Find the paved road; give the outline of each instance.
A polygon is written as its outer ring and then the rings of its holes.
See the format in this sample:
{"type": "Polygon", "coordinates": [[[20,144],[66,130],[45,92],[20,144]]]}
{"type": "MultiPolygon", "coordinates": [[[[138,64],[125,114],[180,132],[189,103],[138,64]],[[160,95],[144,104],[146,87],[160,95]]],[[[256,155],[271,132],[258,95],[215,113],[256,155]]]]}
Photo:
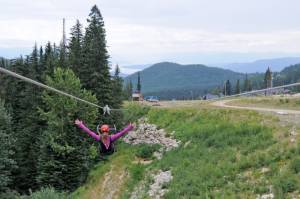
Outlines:
{"type": "Polygon", "coordinates": [[[236,109],[244,109],[249,110],[262,111],[273,112],[281,115],[292,114],[300,115],[300,111],[295,110],[277,109],[268,108],[254,107],[241,106],[231,105],[226,104],[234,100],[223,100],[221,101],[216,101],[212,103],[211,104],[211,105],[219,107],[231,108],[236,109]]]}

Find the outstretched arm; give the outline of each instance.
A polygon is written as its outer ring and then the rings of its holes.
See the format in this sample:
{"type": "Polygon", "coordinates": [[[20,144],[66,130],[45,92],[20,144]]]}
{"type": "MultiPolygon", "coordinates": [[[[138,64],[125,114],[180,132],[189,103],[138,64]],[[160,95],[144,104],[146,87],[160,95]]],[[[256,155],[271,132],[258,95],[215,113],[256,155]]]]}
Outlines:
{"type": "Polygon", "coordinates": [[[113,135],[111,135],[111,140],[112,142],[116,140],[122,136],[129,131],[133,129],[134,126],[130,123],[128,126],[119,132],[113,135]]]}
{"type": "Polygon", "coordinates": [[[83,122],[77,119],[76,118],[75,123],[78,127],[82,129],[97,141],[101,140],[100,139],[100,136],[98,135],[94,132],[87,128],[83,123],[83,122]]]}

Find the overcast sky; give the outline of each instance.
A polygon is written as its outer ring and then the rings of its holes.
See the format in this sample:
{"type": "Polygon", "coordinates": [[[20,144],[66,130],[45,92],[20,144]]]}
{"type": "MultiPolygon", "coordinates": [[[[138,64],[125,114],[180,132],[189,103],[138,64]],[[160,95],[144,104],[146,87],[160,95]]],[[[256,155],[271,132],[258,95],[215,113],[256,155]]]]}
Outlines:
{"type": "Polygon", "coordinates": [[[0,0],[0,56],[13,57],[23,54],[29,54],[35,42],[39,45],[44,45],[48,41],[59,43],[62,36],[62,18],[66,18],[67,34],[77,18],[86,27],[86,20],[91,8],[95,3],[99,8],[104,18],[107,35],[108,48],[112,64],[131,65],[155,63],[161,61],[170,61],[182,63],[201,63],[208,64],[230,62],[243,62],[257,59],[290,56],[300,56],[300,0],[294,0],[172,0],[152,0],[146,1],[138,0],[35,0],[0,0]]]}

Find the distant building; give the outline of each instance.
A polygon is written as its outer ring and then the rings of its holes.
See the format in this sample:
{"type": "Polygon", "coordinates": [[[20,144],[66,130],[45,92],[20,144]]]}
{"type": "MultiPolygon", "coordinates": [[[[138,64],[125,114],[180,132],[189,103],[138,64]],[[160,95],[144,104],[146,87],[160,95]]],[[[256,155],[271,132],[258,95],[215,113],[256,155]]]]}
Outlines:
{"type": "Polygon", "coordinates": [[[211,94],[209,93],[203,96],[203,100],[205,100],[216,99],[220,97],[217,95],[211,94]]]}
{"type": "Polygon", "coordinates": [[[132,95],[132,100],[135,101],[143,101],[143,98],[142,94],[136,91],[136,93],[135,91],[132,95]]]}

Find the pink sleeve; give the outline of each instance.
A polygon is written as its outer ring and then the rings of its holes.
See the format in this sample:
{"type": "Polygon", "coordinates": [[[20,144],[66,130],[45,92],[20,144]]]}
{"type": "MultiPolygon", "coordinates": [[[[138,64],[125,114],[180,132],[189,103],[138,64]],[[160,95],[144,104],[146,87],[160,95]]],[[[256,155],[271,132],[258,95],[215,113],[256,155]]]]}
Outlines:
{"type": "Polygon", "coordinates": [[[128,126],[119,132],[113,135],[111,135],[111,140],[112,142],[116,140],[122,136],[129,131],[133,129],[133,126],[132,125],[128,125],[128,126]]]}
{"type": "Polygon", "coordinates": [[[98,135],[94,132],[89,129],[82,123],[79,125],[77,126],[82,129],[97,141],[101,140],[100,139],[100,136],[98,135]]]}

